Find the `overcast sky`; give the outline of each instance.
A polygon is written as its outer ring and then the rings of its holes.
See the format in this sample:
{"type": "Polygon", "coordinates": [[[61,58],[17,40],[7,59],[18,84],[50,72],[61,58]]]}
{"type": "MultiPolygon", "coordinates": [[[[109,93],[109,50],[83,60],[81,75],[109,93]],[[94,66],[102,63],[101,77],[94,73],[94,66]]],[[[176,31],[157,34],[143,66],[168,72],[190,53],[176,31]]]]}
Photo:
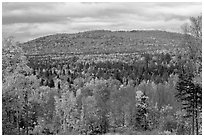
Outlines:
{"type": "Polygon", "coordinates": [[[27,3],[3,3],[2,14],[3,34],[10,35],[14,36],[18,41],[22,42],[26,41],[42,36],[50,34],[59,33],[72,33],[81,31],[101,29],[110,30],[139,30],[137,29],[147,30],[151,29],[155,30],[163,30],[177,32],[181,32],[180,26],[185,23],[189,21],[189,16],[196,16],[201,15],[202,9],[201,3],[118,3],[52,3],[27,3]]]}

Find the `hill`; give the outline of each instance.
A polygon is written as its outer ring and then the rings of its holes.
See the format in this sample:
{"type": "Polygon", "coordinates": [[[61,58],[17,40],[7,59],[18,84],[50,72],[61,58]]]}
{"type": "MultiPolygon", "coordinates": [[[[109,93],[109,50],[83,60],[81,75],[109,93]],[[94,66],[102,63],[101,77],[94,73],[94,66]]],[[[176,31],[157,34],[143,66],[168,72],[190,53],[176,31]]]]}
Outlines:
{"type": "Polygon", "coordinates": [[[135,30],[131,31],[114,31],[100,30],[91,31],[83,32],[72,34],[58,34],[50,35],[38,38],[21,44],[26,54],[31,55],[57,54],[93,54],[108,53],[106,54],[113,53],[132,53],[147,50],[151,51],[158,50],[168,50],[180,46],[183,35],[179,33],[175,33],[163,31],[139,31],[135,30]]]}

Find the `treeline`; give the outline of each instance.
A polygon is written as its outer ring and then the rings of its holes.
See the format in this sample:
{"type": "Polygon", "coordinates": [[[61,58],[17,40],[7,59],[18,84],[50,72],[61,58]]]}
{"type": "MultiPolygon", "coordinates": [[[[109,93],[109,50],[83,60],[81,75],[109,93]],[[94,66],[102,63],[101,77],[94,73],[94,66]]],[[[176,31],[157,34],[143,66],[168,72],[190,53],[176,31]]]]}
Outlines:
{"type": "Polygon", "coordinates": [[[185,60],[179,57],[173,56],[167,53],[168,54],[161,54],[155,55],[149,54],[145,54],[138,59],[136,58],[129,58],[129,60],[126,58],[129,62],[122,61],[117,59],[111,60],[103,59],[99,61],[97,60],[85,60],[75,57],[71,57],[65,60],[56,60],[52,59],[42,60],[42,58],[30,58],[28,65],[33,69],[31,73],[41,79],[41,83],[45,82],[44,86],[54,87],[53,82],[56,79],[68,82],[68,84],[72,84],[74,79],[78,77],[84,78],[89,76],[100,79],[100,78],[107,79],[111,78],[120,81],[121,84],[126,84],[130,81],[134,81],[134,85],[140,84],[143,80],[148,81],[153,81],[156,83],[162,83],[168,80],[169,76],[172,74],[177,74],[183,70],[182,64],[186,63],[185,60]],[[47,84],[51,82],[51,85],[47,84]]]}

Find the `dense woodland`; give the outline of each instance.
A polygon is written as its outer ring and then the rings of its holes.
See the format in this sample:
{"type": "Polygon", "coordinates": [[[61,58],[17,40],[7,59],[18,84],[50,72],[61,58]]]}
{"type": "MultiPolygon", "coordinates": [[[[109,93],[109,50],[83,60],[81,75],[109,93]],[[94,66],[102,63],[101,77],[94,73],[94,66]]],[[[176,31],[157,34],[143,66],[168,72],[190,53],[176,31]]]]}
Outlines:
{"type": "MultiPolygon", "coordinates": [[[[181,46],[182,34],[170,32],[154,30],[142,31],[138,30],[132,31],[118,31],[98,30],[93,31],[81,32],[73,34],[58,34],[50,35],[38,38],[21,44],[21,46],[26,53],[30,55],[42,55],[53,54],[51,55],[60,54],[75,54],[73,55],[80,54],[100,54],[121,53],[134,53],[140,51],[146,51],[150,52],[150,51],[170,49],[172,50],[177,48],[181,46]]],[[[188,37],[191,38],[193,37],[188,37]]]]}
{"type": "Polygon", "coordinates": [[[50,55],[30,55],[26,54],[22,47],[11,38],[3,38],[2,53],[2,134],[11,135],[17,134],[24,135],[63,135],[82,134],[89,135],[112,134],[136,135],[151,134],[168,134],[175,135],[202,134],[202,52],[201,48],[202,38],[202,30],[201,28],[202,20],[201,16],[190,18],[191,22],[188,26],[184,26],[185,34],[176,34],[183,37],[178,42],[181,45],[174,52],[166,50],[162,52],[148,52],[148,50],[132,53],[127,52],[108,54],[87,54],[81,55],[79,54],[66,56],[49,54],[50,55]]]}

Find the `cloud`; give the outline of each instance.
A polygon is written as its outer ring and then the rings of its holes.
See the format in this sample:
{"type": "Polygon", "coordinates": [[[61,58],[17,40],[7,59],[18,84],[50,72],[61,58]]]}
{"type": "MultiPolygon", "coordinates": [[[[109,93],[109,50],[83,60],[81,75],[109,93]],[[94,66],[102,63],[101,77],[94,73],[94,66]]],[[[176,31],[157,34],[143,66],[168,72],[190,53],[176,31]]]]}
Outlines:
{"type": "Polygon", "coordinates": [[[60,16],[40,16],[35,15],[31,16],[23,16],[19,18],[18,16],[14,16],[10,17],[6,16],[7,17],[3,17],[2,24],[6,24],[21,23],[44,23],[48,22],[46,23],[53,22],[59,22],[64,21],[69,19],[67,18],[66,20],[66,17],[60,16]]]}
{"type": "Polygon", "coordinates": [[[71,33],[81,31],[99,29],[121,30],[144,29],[160,29],[180,32],[180,26],[186,22],[188,22],[189,16],[197,16],[201,14],[201,3],[124,3],[120,2],[114,3],[85,3],[3,3],[2,10],[2,16],[3,32],[9,32],[13,34],[18,40],[23,41],[29,40],[36,37],[49,34],[56,33],[64,32],[71,33]]]}

